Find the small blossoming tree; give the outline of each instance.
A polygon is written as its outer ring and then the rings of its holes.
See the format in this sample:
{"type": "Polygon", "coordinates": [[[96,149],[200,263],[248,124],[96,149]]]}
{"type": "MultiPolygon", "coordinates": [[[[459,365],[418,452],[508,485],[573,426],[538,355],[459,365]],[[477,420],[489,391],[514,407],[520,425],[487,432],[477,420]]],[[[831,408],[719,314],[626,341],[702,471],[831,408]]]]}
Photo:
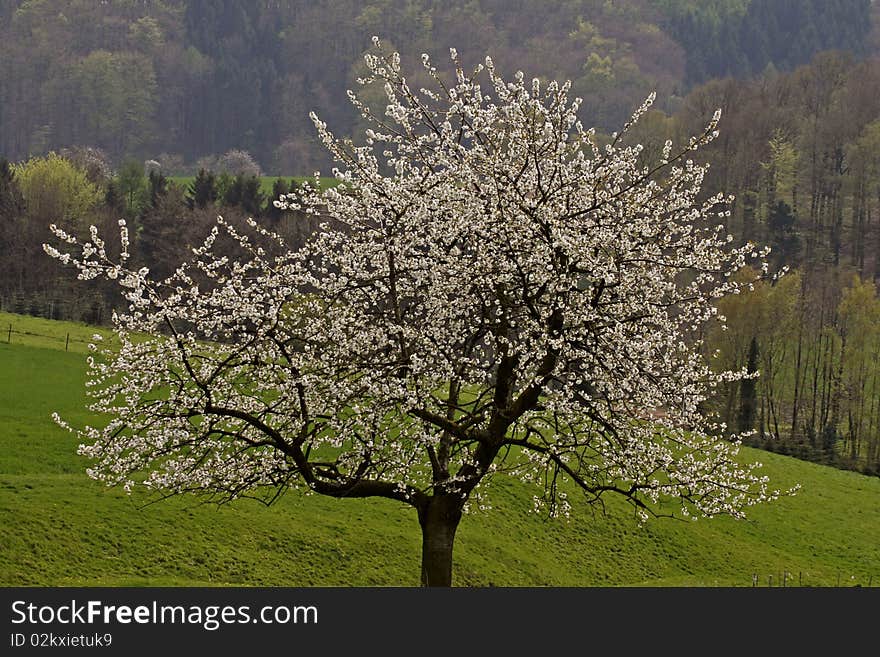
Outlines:
{"type": "Polygon", "coordinates": [[[340,498],[385,497],[415,508],[422,531],[422,584],[451,585],[454,536],[464,511],[492,476],[514,476],[536,485],[535,503],[554,515],[566,512],[575,491],[589,504],[619,494],[642,515],[742,515],[746,506],[776,497],[754,467],[737,463],[738,438],[702,415],[701,403],[718,383],[746,377],[744,372],[715,372],[700,354],[699,328],[716,317],[714,301],[748,284],[731,275],[759,255],[749,246],[732,249],[721,224],[726,198],[698,198],[705,170],[688,157],[716,135],[717,114],[704,133],[677,148],[667,141],[660,161],[643,163],[639,146],[625,145],[624,130],[605,145],[577,119],[579,99],[568,99],[569,85],[502,78],[490,60],[468,73],[452,50],[456,78],[447,84],[424,55],[422,59],[433,88],[413,90],[402,73],[399,55],[384,53],[377,40],[362,84],[383,84],[388,103],[384,113],[374,113],[352,92],[349,97],[370,125],[361,144],[337,138],[314,116],[321,139],[340,164],[337,187],[321,192],[316,186],[280,202],[314,214],[321,225],[303,249],[285,249],[280,239],[252,223],[248,230],[219,220],[201,248],[166,281],[129,266],[124,224],[121,256],[112,259],[94,229],[85,243],[56,229],[66,252],[47,246],[49,254],[77,266],[80,278],[108,277],[120,283],[131,307],[113,318],[120,347],[96,348],[90,362],[92,408],[108,419],[103,426],[82,428],[82,453],[96,460],[90,475],[108,484],[145,487],[167,493],[208,492],[226,499],[296,488],[340,498]],[[219,246],[231,236],[237,255],[219,246]]]}

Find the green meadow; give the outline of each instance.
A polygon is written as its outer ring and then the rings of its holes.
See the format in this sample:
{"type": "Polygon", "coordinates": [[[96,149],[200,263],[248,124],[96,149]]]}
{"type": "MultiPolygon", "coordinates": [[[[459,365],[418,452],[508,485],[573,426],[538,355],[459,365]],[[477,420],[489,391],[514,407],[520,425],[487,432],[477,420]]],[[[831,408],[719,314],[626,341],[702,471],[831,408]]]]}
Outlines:
{"type": "MultiPolygon", "coordinates": [[[[272,196],[273,184],[280,178],[288,183],[293,180],[300,184],[304,181],[308,181],[311,185],[315,182],[313,177],[292,176],[262,176],[260,179],[260,190],[267,198],[272,196]]],[[[187,190],[194,180],[194,176],[172,176],[167,178],[173,183],[187,190]]],[[[338,184],[336,179],[331,177],[321,177],[319,183],[322,189],[338,184]]]]}
{"type": "MultiPolygon", "coordinates": [[[[270,508],[249,499],[220,507],[190,496],[161,501],[101,486],[86,476],[87,459],[76,455],[77,438],[56,426],[49,415],[55,410],[76,426],[96,420],[88,413],[84,386],[86,342],[97,328],[0,313],[0,585],[139,586],[259,585],[264,586],[416,586],[419,582],[420,533],[414,510],[385,500],[337,500],[289,492],[270,508]]],[[[466,515],[457,537],[453,583],[460,586],[749,586],[756,574],[760,586],[779,585],[784,577],[789,586],[879,586],[880,578],[880,479],[745,448],[744,458],[761,461],[776,487],[802,486],[799,494],[753,509],[747,521],[719,518],[690,522],[657,518],[640,527],[629,507],[609,497],[606,512],[576,504],[570,520],[550,520],[530,512],[533,489],[513,480],[497,478],[484,492],[492,510],[466,515]]]]}

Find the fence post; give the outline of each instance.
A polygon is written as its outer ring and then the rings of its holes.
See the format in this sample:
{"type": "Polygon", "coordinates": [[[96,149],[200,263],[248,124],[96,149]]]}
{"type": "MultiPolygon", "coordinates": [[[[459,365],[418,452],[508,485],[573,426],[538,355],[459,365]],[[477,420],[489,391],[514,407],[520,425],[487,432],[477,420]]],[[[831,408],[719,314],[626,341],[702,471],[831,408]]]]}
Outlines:
{"type": "Polygon", "coordinates": [[[66,353],[68,351],[69,343],[70,336],[68,331],[66,338],[65,349],[66,353]]]}
{"type": "Polygon", "coordinates": [[[12,329],[12,325],[10,322],[8,330],[7,344],[11,344],[11,337],[12,329]]]}

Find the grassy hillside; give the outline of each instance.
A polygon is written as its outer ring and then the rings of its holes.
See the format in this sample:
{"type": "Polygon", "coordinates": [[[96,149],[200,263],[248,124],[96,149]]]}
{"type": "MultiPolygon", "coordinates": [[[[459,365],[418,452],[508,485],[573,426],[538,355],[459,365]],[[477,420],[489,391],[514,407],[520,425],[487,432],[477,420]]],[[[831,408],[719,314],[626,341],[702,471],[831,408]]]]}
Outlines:
{"type": "MultiPolygon", "coordinates": [[[[0,585],[418,585],[420,537],[414,512],[396,503],[377,500],[337,500],[289,493],[270,509],[248,500],[217,508],[187,497],[145,505],[148,499],[101,487],[85,475],[86,460],[75,454],[76,438],[54,426],[49,415],[55,409],[76,424],[86,422],[83,353],[65,352],[63,342],[17,334],[6,344],[9,323],[33,334],[89,336],[95,328],[0,314],[0,483],[0,585]]],[[[809,585],[880,585],[880,479],[747,449],[746,457],[761,460],[777,486],[802,485],[798,496],[754,509],[748,522],[722,518],[692,522],[654,520],[639,528],[629,508],[612,500],[605,516],[577,506],[570,521],[549,521],[527,512],[532,491],[516,482],[498,479],[487,491],[493,510],[466,516],[457,537],[454,578],[456,585],[559,586],[751,586],[753,572],[765,587],[771,574],[775,586],[784,570],[791,573],[789,583],[809,585]]]]}

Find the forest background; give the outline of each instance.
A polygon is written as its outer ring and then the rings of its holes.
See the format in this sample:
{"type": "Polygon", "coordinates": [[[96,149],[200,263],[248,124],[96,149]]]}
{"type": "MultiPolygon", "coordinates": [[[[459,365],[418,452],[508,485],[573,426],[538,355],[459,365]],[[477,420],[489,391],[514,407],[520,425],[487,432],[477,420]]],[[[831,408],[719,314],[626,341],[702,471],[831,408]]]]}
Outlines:
{"type": "Polygon", "coordinates": [[[271,201],[298,186],[300,178],[331,167],[307,116],[312,109],[339,134],[358,134],[357,114],[344,100],[346,89],[354,87],[373,33],[414,63],[426,51],[439,63],[451,45],[470,63],[490,53],[501,71],[572,81],[574,94],[583,97],[582,118],[603,134],[617,129],[652,90],[659,99],[630,135],[652,158],[669,138],[679,141],[702,128],[718,106],[722,109],[721,137],[700,154],[711,164],[705,191],[734,194],[728,229],[740,240],[771,245],[773,270],[790,269],[779,281],[722,303],[729,328],[701,337],[722,368],[745,367],[761,376],[720,390],[712,404],[732,429],[755,432],[749,441],[757,446],[876,475],[880,472],[880,205],[880,7],[872,0],[485,0],[437,2],[430,0],[102,0],[0,0],[0,310],[102,324],[119,301],[112,289],[75,282],[41,251],[51,222],[77,233],[96,223],[107,236],[121,217],[130,222],[134,256],[159,276],[170,273],[206,233],[219,212],[228,218],[258,217],[296,246],[314,229],[305,217],[278,211],[271,201]]]}

